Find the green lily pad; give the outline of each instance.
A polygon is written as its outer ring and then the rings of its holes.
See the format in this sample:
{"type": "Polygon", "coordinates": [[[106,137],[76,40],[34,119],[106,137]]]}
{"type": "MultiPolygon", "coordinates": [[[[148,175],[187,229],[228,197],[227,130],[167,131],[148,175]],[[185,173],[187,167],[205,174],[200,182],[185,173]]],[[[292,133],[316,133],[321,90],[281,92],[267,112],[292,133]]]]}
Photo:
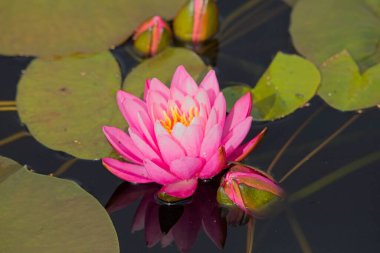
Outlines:
{"type": "Polygon", "coordinates": [[[22,122],[26,124],[30,132],[37,140],[51,149],[65,152],[82,159],[96,159],[106,156],[111,153],[111,149],[102,132],[102,125],[120,126],[122,129],[126,124],[117,108],[116,97],[116,91],[120,89],[121,76],[118,64],[110,53],[105,53],[84,57],[69,57],[53,61],[37,59],[30,64],[23,75],[18,85],[17,98],[17,107],[22,122]]]}
{"type": "Polygon", "coordinates": [[[296,4],[297,0],[283,0],[286,4],[290,6],[294,6],[296,4]]]}
{"type": "Polygon", "coordinates": [[[242,85],[236,85],[227,87],[223,89],[223,92],[226,100],[227,106],[227,111],[230,111],[232,107],[238,99],[248,92],[252,91],[250,86],[245,84],[240,84],[242,85]]]}
{"type": "Polygon", "coordinates": [[[24,1],[2,0],[0,4],[1,13],[0,18],[0,54],[9,55],[23,55],[45,57],[63,56],[80,53],[97,53],[114,47],[125,41],[133,32],[139,24],[148,18],[157,14],[171,20],[186,0],[167,0],[163,1],[151,0],[112,0],[108,1],[98,0],[32,0],[24,1]]]}
{"type": "Polygon", "coordinates": [[[127,76],[124,82],[123,87],[124,90],[137,96],[142,97],[143,93],[144,93],[145,83],[147,79],[156,78],[168,85],[176,69],[179,65],[183,65],[196,81],[198,79],[208,70],[208,68],[197,54],[187,49],[181,48],[168,48],[158,55],[150,59],[144,61],[131,71],[127,76]]]}
{"type": "Polygon", "coordinates": [[[331,106],[342,111],[349,111],[362,109],[374,106],[380,104],[380,63],[368,69],[362,74],[361,74],[358,66],[354,60],[348,52],[345,50],[340,53],[335,55],[322,64],[320,68],[323,78],[318,94],[331,106]]]}
{"type": "Polygon", "coordinates": [[[252,91],[253,97],[253,105],[252,115],[255,120],[262,121],[278,119],[287,115],[293,112],[304,105],[308,101],[316,94],[320,81],[320,75],[318,69],[310,62],[296,55],[287,55],[282,53],[278,53],[271,64],[252,91]]]}
{"type": "Polygon", "coordinates": [[[96,199],[73,182],[66,180],[34,173],[12,161],[0,156],[0,225],[1,229],[0,244],[0,252],[16,253],[21,252],[39,253],[50,252],[119,252],[117,235],[110,218],[105,210],[96,199]]]}
{"type": "Polygon", "coordinates": [[[16,162],[8,158],[0,156],[0,183],[3,181],[9,176],[18,170],[22,166],[16,162]]]}
{"type": "Polygon", "coordinates": [[[295,46],[299,52],[318,65],[325,61],[337,52],[347,49],[352,55],[355,60],[364,68],[371,66],[380,61],[380,49],[379,45],[380,37],[380,18],[379,14],[380,4],[380,0],[299,0],[295,6],[292,13],[290,30],[295,46]]]}

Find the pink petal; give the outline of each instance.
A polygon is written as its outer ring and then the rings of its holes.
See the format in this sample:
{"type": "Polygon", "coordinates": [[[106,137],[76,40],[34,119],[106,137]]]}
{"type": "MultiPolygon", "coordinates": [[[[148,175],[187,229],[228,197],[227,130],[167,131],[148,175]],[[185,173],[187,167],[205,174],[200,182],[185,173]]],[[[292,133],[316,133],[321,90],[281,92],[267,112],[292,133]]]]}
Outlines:
{"type": "Polygon", "coordinates": [[[179,108],[184,100],[185,96],[185,94],[184,93],[179,90],[180,89],[174,88],[172,87],[170,90],[170,96],[172,100],[176,103],[179,108]]]}
{"type": "Polygon", "coordinates": [[[219,84],[215,74],[215,72],[214,70],[210,70],[204,78],[201,83],[199,87],[203,89],[207,92],[210,102],[211,105],[213,105],[216,98],[220,91],[219,88],[219,84]]]}
{"type": "Polygon", "coordinates": [[[215,126],[218,122],[217,121],[217,116],[218,118],[215,108],[213,108],[210,113],[205,127],[205,132],[206,136],[207,134],[211,128],[215,126]]]}
{"type": "Polygon", "coordinates": [[[212,156],[219,147],[221,143],[221,141],[222,129],[220,125],[215,125],[215,126],[210,129],[210,130],[204,138],[200,149],[200,156],[206,159],[206,160],[212,156]]]}
{"type": "Polygon", "coordinates": [[[246,209],[241,195],[239,187],[236,181],[235,180],[231,180],[227,182],[226,182],[223,188],[227,196],[239,207],[243,210],[245,210],[246,209]]]}
{"type": "Polygon", "coordinates": [[[188,113],[191,108],[198,108],[198,104],[197,103],[192,97],[188,96],[186,96],[184,101],[182,101],[181,110],[182,112],[187,113],[188,113]]]}
{"type": "Polygon", "coordinates": [[[158,162],[162,162],[162,160],[158,153],[146,142],[138,135],[134,129],[130,127],[129,129],[129,133],[131,138],[138,149],[142,154],[144,158],[158,162]]]}
{"type": "Polygon", "coordinates": [[[201,108],[203,105],[206,110],[207,114],[210,112],[211,108],[210,100],[209,99],[208,95],[206,91],[202,89],[199,89],[197,95],[196,93],[195,99],[198,103],[201,108]]]}
{"type": "Polygon", "coordinates": [[[184,134],[187,129],[187,127],[186,126],[179,122],[177,122],[174,126],[171,133],[174,138],[179,142],[181,142],[181,138],[182,139],[184,134]]]}
{"type": "Polygon", "coordinates": [[[280,196],[284,195],[282,188],[272,181],[272,180],[257,173],[246,173],[243,172],[239,173],[233,173],[234,175],[232,180],[235,180],[238,184],[242,184],[242,183],[250,187],[261,190],[270,192],[271,193],[275,195],[280,196]]]}
{"type": "Polygon", "coordinates": [[[185,151],[180,144],[176,141],[175,141],[173,137],[169,135],[159,135],[157,138],[159,147],[163,158],[166,163],[166,164],[170,164],[172,161],[180,158],[185,156],[186,155],[185,151]]]}
{"type": "Polygon", "coordinates": [[[171,83],[171,88],[176,88],[188,95],[192,95],[191,96],[195,95],[198,89],[197,85],[193,79],[185,69],[184,66],[178,66],[176,70],[171,83]]]}
{"type": "Polygon", "coordinates": [[[234,127],[224,138],[222,142],[225,148],[226,152],[226,156],[229,157],[239,146],[245,138],[247,135],[250,129],[252,122],[252,117],[247,117],[247,118],[234,127]]]}
{"type": "Polygon", "coordinates": [[[181,139],[180,138],[180,142],[182,146],[185,150],[188,156],[192,156],[195,157],[199,156],[200,152],[200,149],[203,138],[203,128],[201,125],[197,124],[196,125],[194,121],[194,124],[190,124],[186,129],[181,139]]]}
{"type": "Polygon", "coordinates": [[[158,92],[153,90],[149,90],[148,92],[146,101],[149,114],[152,121],[154,122],[154,121],[162,119],[164,116],[163,112],[167,112],[167,103],[168,103],[167,99],[158,92]]]}
{"type": "Polygon", "coordinates": [[[158,139],[158,136],[163,135],[169,135],[169,133],[167,131],[162,125],[159,121],[156,121],[154,125],[154,128],[156,139],[158,139]]]}
{"type": "Polygon", "coordinates": [[[206,118],[207,119],[208,117],[208,113],[209,115],[210,110],[207,109],[205,105],[203,105],[203,104],[199,106],[199,110],[198,117],[206,118]]]}
{"type": "Polygon", "coordinates": [[[157,151],[157,146],[153,128],[153,125],[150,119],[146,114],[141,114],[139,111],[137,114],[137,118],[139,126],[140,131],[143,135],[152,148],[156,151],[157,151]]]}
{"type": "Polygon", "coordinates": [[[222,92],[220,92],[217,97],[212,108],[213,110],[214,108],[216,112],[218,117],[217,118],[217,122],[222,126],[224,126],[226,117],[226,101],[224,96],[222,92]]]}
{"type": "Polygon", "coordinates": [[[141,153],[136,147],[131,138],[123,131],[119,129],[114,127],[104,126],[103,131],[107,139],[115,150],[127,160],[128,160],[137,164],[142,164],[142,159],[143,155],[141,153]]]}
{"type": "Polygon", "coordinates": [[[194,177],[200,170],[203,166],[204,162],[204,159],[200,158],[190,157],[182,157],[182,158],[172,161],[170,165],[170,171],[177,176],[182,179],[190,179],[194,177]]]}
{"type": "Polygon", "coordinates": [[[223,132],[223,137],[224,137],[239,123],[245,119],[250,115],[252,107],[252,96],[250,92],[248,92],[239,99],[234,105],[230,111],[226,119],[223,132]]]}
{"type": "Polygon", "coordinates": [[[181,198],[187,198],[191,196],[195,191],[196,190],[198,181],[194,177],[194,179],[179,181],[179,182],[168,185],[163,186],[160,190],[161,193],[164,193],[174,197],[181,198]]]}
{"type": "Polygon", "coordinates": [[[216,153],[207,161],[202,170],[199,176],[202,179],[208,179],[213,177],[221,172],[226,166],[227,161],[226,160],[226,156],[225,152],[224,147],[220,147],[216,153]]]}
{"type": "Polygon", "coordinates": [[[147,111],[146,106],[144,102],[138,98],[132,95],[121,90],[120,89],[117,93],[117,101],[119,109],[127,122],[128,122],[129,126],[133,127],[138,129],[137,114],[139,112],[143,114],[147,114],[147,111]]]}
{"type": "Polygon", "coordinates": [[[155,78],[146,81],[146,84],[144,92],[144,99],[146,102],[148,91],[150,90],[159,92],[164,98],[169,99],[170,93],[170,91],[168,87],[159,80],[155,78]]]}
{"type": "Polygon", "coordinates": [[[111,158],[103,158],[102,160],[103,164],[111,173],[120,178],[126,181],[132,182],[135,183],[145,183],[152,182],[152,181],[149,177],[147,172],[144,166],[137,165],[119,161],[111,158]]]}
{"type": "Polygon", "coordinates": [[[249,141],[247,143],[243,144],[239,147],[232,153],[230,155],[228,158],[229,161],[234,161],[238,162],[241,161],[247,157],[253,150],[256,147],[263,137],[267,129],[266,127],[264,130],[262,130],[259,134],[249,141]]]}
{"type": "Polygon", "coordinates": [[[171,184],[175,182],[177,182],[181,179],[178,178],[170,172],[159,166],[153,162],[149,160],[144,160],[144,165],[149,176],[152,180],[162,185],[171,184]]]}

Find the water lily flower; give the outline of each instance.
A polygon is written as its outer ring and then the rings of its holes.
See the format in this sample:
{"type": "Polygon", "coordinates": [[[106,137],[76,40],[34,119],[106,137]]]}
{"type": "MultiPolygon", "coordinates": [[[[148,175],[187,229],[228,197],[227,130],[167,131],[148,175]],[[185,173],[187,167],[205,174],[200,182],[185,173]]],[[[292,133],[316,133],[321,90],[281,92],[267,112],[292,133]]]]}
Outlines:
{"type": "Polygon", "coordinates": [[[153,56],[160,52],[164,49],[171,43],[172,39],[172,35],[171,30],[168,24],[159,16],[154,16],[140,25],[136,30],[133,36],[133,46],[137,52],[144,56],[153,56]]]}
{"type": "Polygon", "coordinates": [[[257,218],[263,218],[275,211],[276,207],[284,201],[285,194],[281,187],[275,182],[275,180],[265,173],[251,167],[237,164],[232,166],[229,171],[225,174],[219,187],[217,196],[218,202],[222,205],[233,208],[236,206],[242,210],[253,215],[257,218]]]}
{"type": "Polygon", "coordinates": [[[220,90],[214,70],[209,71],[199,86],[187,72],[183,66],[179,66],[173,76],[170,89],[156,78],[147,81],[143,100],[131,94],[121,91],[117,92],[117,100],[120,111],[129,125],[128,134],[117,128],[109,126],[104,126],[103,131],[112,146],[127,162],[111,158],[102,158],[103,164],[109,171],[123,180],[135,183],[146,183],[155,182],[163,186],[158,193],[178,198],[186,198],[191,196],[197,187],[198,179],[208,179],[212,178],[226,168],[227,161],[239,161],[245,158],[257,144],[263,135],[264,131],[254,138],[246,143],[242,144],[251,127],[252,119],[250,115],[252,102],[250,92],[243,96],[237,101],[226,117],[226,101],[223,94],[220,90]]]}
{"type": "Polygon", "coordinates": [[[173,24],[173,29],[176,37],[181,40],[185,42],[191,42],[196,43],[204,41],[209,39],[218,31],[219,25],[218,9],[215,0],[189,0],[181,9],[175,18],[173,24]]]}

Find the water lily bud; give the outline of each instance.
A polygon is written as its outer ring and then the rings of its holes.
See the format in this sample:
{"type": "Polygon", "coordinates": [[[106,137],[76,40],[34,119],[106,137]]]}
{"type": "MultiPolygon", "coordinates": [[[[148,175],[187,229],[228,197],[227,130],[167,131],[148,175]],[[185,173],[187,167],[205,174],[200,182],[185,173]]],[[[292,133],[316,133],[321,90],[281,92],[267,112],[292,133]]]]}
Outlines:
{"type": "Polygon", "coordinates": [[[183,41],[196,43],[204,41],[210,38],[218,31],[219,25],[218,9],[215,0],[189,0],[182,8],[179,12],[174,20],[173,27],[175,35],[177,38],[183,41]]]}
{"type": "Polygon", "coordinates": [[[280,203],[284,200],[285,194],[279,185],[268,175],[260,171],[253,168],[241,165],[234,165],[224,177],[218,190],[217,197],[218,203],[227,207],[237,206],[242,210],[247,212],[258,218],[263,218],[267,216],[277,208],[280,203]]]}
{"type": "Polygon", "coordinates": [[[153,56],[167,47],[171,42],[172,38],[172,34],[169,25],[159,16],[155,16],[148,20],[143,23],[137,28],[133,37],[133,46],[137,52],[145,56],[153,56]]]}

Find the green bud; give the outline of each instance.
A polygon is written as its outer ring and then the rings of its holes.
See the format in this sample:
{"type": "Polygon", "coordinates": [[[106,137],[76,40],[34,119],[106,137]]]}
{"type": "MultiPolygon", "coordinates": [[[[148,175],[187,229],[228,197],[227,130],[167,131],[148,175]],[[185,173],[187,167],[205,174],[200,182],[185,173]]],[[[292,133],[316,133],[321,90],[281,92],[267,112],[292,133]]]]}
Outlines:
{"type": "Polygon", "coordinates": [[[205,41],[211,38],[215,34],[216,34],[219,28],[219,22],[218,9],[215,0],[190,0],[183,6],[179,12],[174,20],[173,24],[173,28],[175,36],[180,40],[186,42],[190,42],[197,43],[205,41]]]}
{"type": "Polygon", "coordinates": [[[166,22],[159,16],[156,16],[146,21],[137,28],[133,37],[133,46],[136,51],[143,56],[153,56],[160,52],[167,47],[171,43],[172,39],[172,34],[170,28],[166,22]]]}

